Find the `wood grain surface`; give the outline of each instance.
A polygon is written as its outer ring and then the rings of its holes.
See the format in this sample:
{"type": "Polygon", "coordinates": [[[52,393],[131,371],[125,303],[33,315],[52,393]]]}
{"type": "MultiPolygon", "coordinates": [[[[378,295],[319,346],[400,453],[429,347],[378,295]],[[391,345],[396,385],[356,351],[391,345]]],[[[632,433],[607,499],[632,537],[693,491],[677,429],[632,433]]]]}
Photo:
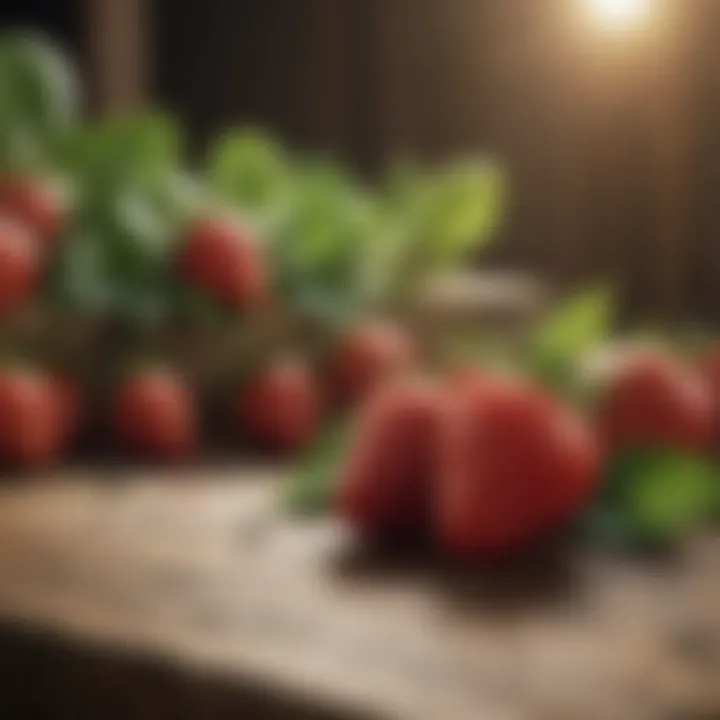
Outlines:
{"type": "MultiPolygon", "coordinates": [[[[103,667],[101,659],[73,665],[69,648],[98,657],[148,658],[175,678],[159,684],[176,700],[176,710],[90,714],[85,717],[305,717],[300,708],[314,708],[318,717],[355,717],[436,720],[441,718],[629,720],[720,717],[720,538],[700,537],[672,561],[589,558],[587,551],[546,552],[513,568],[456,568],[411,552],[380,558],[332,521],[301,523],[285,517],[278,505],[277,486],[283,471],[270,467],[243,469],[212,467],[169,472],[154,470],[77,470],[44,482],[15,483],[0,490],[0,625],[0,673],[5,676],[20,648],[46,648],[45,672],[87,675],[87,667],[103,667]],[[211,714],[202,702],[190,703],[183,685],[195,678],[217,678],[223,687],[269,698],[285,712],[262,710],[211,714]]],[[[134,672],[135,685],[126,682],[117,699],[142,698],[142,672],[134,672]]],[[[94,684],[112,697],[114,687],[75,679],[87,694],[94,684]]],[[[203,686],[204,699],[221,691],[203,686]]]]}

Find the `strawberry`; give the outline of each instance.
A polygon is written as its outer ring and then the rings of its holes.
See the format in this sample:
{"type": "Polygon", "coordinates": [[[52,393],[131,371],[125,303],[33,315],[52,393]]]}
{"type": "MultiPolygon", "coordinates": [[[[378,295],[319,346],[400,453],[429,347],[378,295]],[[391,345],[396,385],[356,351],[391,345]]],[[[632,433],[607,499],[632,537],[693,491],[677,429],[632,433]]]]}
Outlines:
{"type": "Polygon", "coordinates": [[[10,369],[0,372],[0,458],[14,467],[25,470],[34,470],[51,464],[59,459],[64,448],[64,434],[52,380],[42,372],[28,369],[10,369]]]}
{"type": "Polygon", "coordinates": [[[713,407],[708,385],[700,373],[671,357],[655,352],[646,351],[630,357],[615,371],[601,397],[598,418],[601,433],[611,449],[615,451],[641,449],[650,447],[703,452],[711,446],[713,430],[713,407]]]}
{"type": "Polygon", "coordinates": [[[354,406],[363,401],[384,379],[412,367],[415,359],[415,349],[412,339],[401,327],[388,323],[374,323],[362,326],[350,332],[342,338],[331,354],[326,366],[326,374],[332,399],[340,406],[354,406]]]}
{"type": "Polygon", "coordinates": [[[0,212],[24,224],[30,232],[46,246],[51,245],[67,222],[67,206],[54,186],[40,178],[20,176],[16,177],[7,177],[0,181],[0,212]]]}
{"type": "Polygon", "coordinates": [[[438,467],[441,427],[444,417],[444,395],[433,382],[420,378],[403,378],[384,385],[362,406],[351,448],[341,473],[336,503],[339,514],[352,524],[372,535],[394,535],[425,530],[430,516],[430,498],[438,467]]]}
{"type": "Polygon", "coordinates": [[[460,556],[496,556],[522,549],[536,538],[568,520],[583,507],[597,485],[599,454],[595,439],[578,414],[538,390],[511,379],[480,377],[473,379],[469,375],[450,389],[449,409],[443,433],[441,470],[437,481],[436,500],[436,530],[441,545],[452,554],[460,556]]]}
{"type": "Polygon", "coordinates": [[[173,373],[162,369],[146,369],[134,373],[124,381],[115,395],[111,411],[111,417],[116,438],[123,447],[131,452],[156,459],[171,461],[187,457],[195,452],[198,442],[198,421],[194,398],[184,381],[173,373]]]}
{"type": "Polygon", "coordinates": [[[13,220],[3,217],[0,221],[0,316],[6,316],[24,305],[37,290],[41,274],[41,260],[38,246],[25,227],[13,220]]]}
{"type": "Polygon", "coordinates": [[[250,233],[239,224],[226,218],[213,216],[200,219],[188,230],[179,258],[179,267],[182,274],[189,283],[202,289],[210,295],[231,308],[240,310],[258,306],[267,299],[269,280],[265,257],[250,233]]]}
{"type": "Polygon", "coordinates": [[[316,381],[308,368],[301,361],[283,360],[270,365],[254,375],[237,392],[233,407],[235,422],[240,432],[248,435],[263,447],[283,453],[293,453],[307,446],[316,435],[322,416],[322,398],[316,381]]]}

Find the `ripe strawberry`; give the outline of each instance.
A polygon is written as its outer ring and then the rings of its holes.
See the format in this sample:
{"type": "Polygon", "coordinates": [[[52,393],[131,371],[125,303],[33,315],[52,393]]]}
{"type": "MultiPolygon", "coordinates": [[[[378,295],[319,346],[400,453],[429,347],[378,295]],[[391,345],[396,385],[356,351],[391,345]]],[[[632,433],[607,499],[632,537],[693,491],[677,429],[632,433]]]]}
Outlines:
{"type": "Polygon", "coordinates": [[[415,359],[415,350],[412,338],[400,327],[388,323],[380,324],[376,323],[362,326],[346,335],[331,354],[326,369],[331,396],[340,406],[355,405],[363,400],[386,378],[411,367],[415,359]]]}
{"type": "Polygon", "coordinates": [[[49,377],[40,372],[27,369],[4,370],[0,374],[0,458],[15,467],[25,470],[31,470],[46,466],[59,459],[64,448],[64,437],[53,384],[49,377]]]}
{"type": "Polygon", "coordinates": [[[0,317],[5,316],[21,307],[35,292],[39,283],[41,272],[41,263],[39,249],[34,239],[22,225],[12,220],[2,217],[0,221],[0,317]]]}
{"type": "Polygon", "coordinates": [[[238,390],[234,403],[234,416],[238,429],[266,448],[283,453],[292,453],[308,445],[316,435],[322,416],[322,399],[315,379],[305,365],[297,361],[285,360],[271,365],[256,374],[238,390]]]}
{"type": "Polygon", "coordinates": [[[379,389],[362,407],[353,443],[341,474],[336,504],[342,517],[370,534],[387,535],[426,529],[430,514],[430,498],[438,467],[441,427],[444,417],[444,395],[438,387],[426,380],[407,378],[391,382],[379,389]]]}
{"type": "Polygon", "coordinates": [[[706,451],[712,442],[713,408],[709,390],[704,378],[698,373],[670,357],[646,351],[629,358],[616,370],[601,398],[599,409],[599,425],[603,436],[612,451],[658,447],[694,451],[706,451]]]}
{"type": "Polygon", "coordinates": [[[0,183],[0,212],[24,224],[31,233],[46,245],[51,245],[67,221],[67,207],[56,188],[41,179],[32,177],[6,177],[0,183]]]}
{"type": "Polygon", "coordinates": [[[188,282],[202,289],[233,309],[246,309],[261,304],[266,300],[269,282],[266,261],[254,238],[240,225],[226,218],[216,217],[207,217],[196,222],[187,233],[179,259],[180,270],[188,282]]]}
{"type": "Polygon", "coordinates": [[[452,386],[448,419],[444,426],[441,472],[438,481],[436,500],[436,528],[441,545],[458,556],[496,556],[521,549],[536,538],[571,518],[588,500],[597,483],[599,455],[593,436],[578,414],[537,390],[508,379],[482,377],[475,381],[468,376],[461,386],[452,386]]]}
{"type": "Polygon", "coordinates": [[[194,454],[198,441],[198,423],[194,398],[184,381],[170,372],[159,369],[148,369],[132,375],[124,381],[114,399],[111,416],[117,440],[129,451],[160,460],[176,460],[194,454]]]}

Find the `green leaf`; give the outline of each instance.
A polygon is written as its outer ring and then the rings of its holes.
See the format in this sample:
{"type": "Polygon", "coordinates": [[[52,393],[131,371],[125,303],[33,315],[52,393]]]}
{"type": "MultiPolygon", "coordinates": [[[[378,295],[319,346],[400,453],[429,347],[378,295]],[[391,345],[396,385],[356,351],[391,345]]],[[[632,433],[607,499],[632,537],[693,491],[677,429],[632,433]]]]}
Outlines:
{"type": "Polygon", "coordinates": [[[615,304],[612,292],[607,287],[594,285],[586,288],[559,303],[541,322],[529,339],[525,357],[528,372],[557,390],[574,399],[582,401],[590,389],[585,385],[580,373],[579,361],[590,351],[600,346],[610,334],[615,314],[615,304]]]}
{"type": "Polygon", "coordinates": [[[330,426],[319,436],[311,449],[301,460],[298,466],[289,479],[285,488],[284,499],[285,505],[291,513],[303,516],[314,516],[326,510],[328,506],[338,479],[341,462],[345,454],[352,429],[352,421],[345,419],[330,426]]]}
{"type": "Polygon", "coordinates": [[[378,236],[391,244],[385,254],[391,263],[382,272],[384,288],[393,288],[396,300],[410,296],[432,275],[462,262],[493,239],[500,224],[506,203],[507,185],[504,173],[498,165],[485,160],[456,163],[431,173],[421,171],[411,165],[398,165],[393,168],[387,183],[381,208],[382,232],[378,236]]]}
{"type": "Polygon", "coordinates": [[[76,206],[73,228],[63,241],[53,287],[59,297],[70,298],[77,308],[86,312],[100,313],[125,324],[145,327],[158,324],[169,317],[177,300],[170,277],[173,250],[180,237],[183,223],[198,205],[202,195],[196,184],[181,168],[181,135],[174,121],[162,114],[146,112],[135,115],[113,118],[67,136],[57,156],[77,179],[76,206]],[[92,260],[93,277],[85,280],[79,276],[92,260]]]}
{"type": "Polygon", "coordinates": [[[429,243],[428,252],[433,261],[441,265],[453,264],[465,258],[470,251],[476,251],[491,239],[499,225],[505,203],[506,185],[504,175],[499,167],[493,163],[485,161],[477,163],[465,162],[456,164],[443,171],[436,179],[432,179],[427,199],[427,224],[425,231],[429,243]]]}
{"type": "Polygon", "coordinates": [[[208,174],[212,187],[223,197],[242,210],[257,213],[265,213],[274,211],[284,204],[287,200],[291,182],[289,163],[281,146],[265,133],[250,129],[242,129],[232,131],[220,137],[211,148],[208,163],[208,174]]]}
{"type": "Polygon", "coordinates": [[[181,158],[182,137],[178,124],[167,115],[157,112],[144,112],[136,114],[115,117],[79,130],[67,138],[60,150],[60,159],[70,169],[94,184],[100,183],[102,189],[108,184],[124,182],[128,179],[151,181],[177,169],[181,158]]]}
{"type": "Polygon", "coordinates": [[[58,140],[77,120],[79,113],[79,95],[77,77],[72,63],[56,45],[38,34],[26,32],[4,34],[0,41],[0,158],[5,166],[22,169],[47,164],[51,149],[58,140]]]}
{"type": "Polygon", "coordinates": [[[294,197],[289,208],[285,234],[288,239],[284,250],[293,253],[296,261],[310,271],[336,265],[339,260],[366,242],[372,217],[372,207],[368,197],[348,175],[333,164],[318,162],[301,166],[297,171],[294,197]]]}
{"type": "Polygon", "coordinates": [[[704,458],[675,451],[645,450],[620,454],[612,460],[606,472],[603,490],[596,505],[588,514],[586,528],[591,537],[611,545],[640,546],[674,543],[701,526],[713,513],[718,494],[717,478],[712,463],[704,458]]]}
{"type": "Polygon", "coordinates": [[[714,479],[711,465],[708,461],[694,456],[668,452],[650,455],[627,490],[626,503],[630,515],[643,534],[652,537],[674,539],[698,527],[712,512],[715,495],[714,479]]]}
{"type": "Polygon", "coordinates": [[[277,227],[270,245],[275,267],[278,293],[291,313],[304,316],[325,324],[335,324],[368,309],[377,290],[367,282],[369,259],[380,256],[376,251],[375,230],[377,226],[376,207],[372,197],[348,175],[332,163],[314,161],[299,166],[296,175],[295,195],[289,204],[283,222],[277,227]]]}
{"type": "Polygon", "coordinates": [[[610,290],[602,286],[591,286],[563,301],[542,321],[534,336],[533,344],[535,353],[542,357],[566,359],[574,359],[602,343],[607,337],[611,329],[614,315],[614,299],[610,290]]]}

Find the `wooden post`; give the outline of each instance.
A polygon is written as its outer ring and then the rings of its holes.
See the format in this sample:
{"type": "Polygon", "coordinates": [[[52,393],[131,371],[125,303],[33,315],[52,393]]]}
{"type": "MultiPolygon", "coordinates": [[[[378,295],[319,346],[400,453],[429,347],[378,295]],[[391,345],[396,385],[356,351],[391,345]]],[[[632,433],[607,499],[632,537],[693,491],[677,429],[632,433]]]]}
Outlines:
{"type": "Polygon", "coordinates": [[[92,89],[92,106],[101,114],[110,114],[130,110],[142,104],[147,96],[150,72],[148,43],[150,26],[149,2],[145,0],[85,0],[85,27],[88,71],[92,89]]]}

